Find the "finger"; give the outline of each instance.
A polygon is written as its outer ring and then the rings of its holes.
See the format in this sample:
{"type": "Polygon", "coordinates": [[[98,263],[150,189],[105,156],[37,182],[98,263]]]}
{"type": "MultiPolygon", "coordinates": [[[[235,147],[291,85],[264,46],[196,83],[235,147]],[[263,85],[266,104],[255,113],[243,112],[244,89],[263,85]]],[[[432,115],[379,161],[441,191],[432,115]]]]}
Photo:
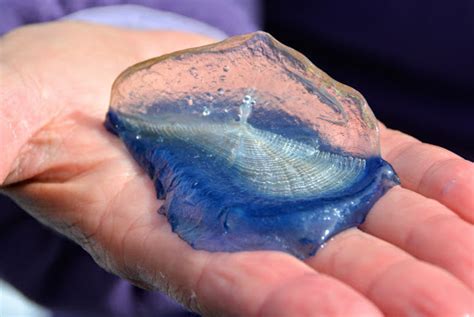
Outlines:
{"type": "MultiPolygon", "coordinates": [[[[335,279],[316,272],[300,261],[288,255],[276,252],[211,253],[194,250],[172,233],[166,220],[160,219],[161,225],[145,226],[137,225],[135,230],[130,230],[125,241],[124,254],[128,254],[130,258],[141,258],[140,263],[142,272],[158,286],[187,306],[207,316],[345,316],[349,315],[380,316],[380,312],[372,303],[352,289],[335,279]],[[137,253],[140,249],[145,250],[146,257],[137,253]]],[[[164,217],[153,215],[160,218],[164,217]]]]}
{"type": "Polygon", "coordinates": [[[36,215],[43,214],[47,223],[56,225],[61,222],[67,224],[59,229],[86,248],[103,267],[130,280],[135,284],[150,289],[159,288],[186,306],[207,316],[333,316],[346,315],[381,316],[379,310],[368,300],[348,286],[333,278],[318,273],[294,257],[276,252],[209,253],[194,250],[170,230],[167,220],[156,212],[159,205],[151,188],[151,181],[144,175],[133,177],[127,176],[128,181],[119,181],[121,175],[130,173],[124,165],[124,160],[97,166],[105,174],[97,175],[93,173],[80,174],[71,181],[59,183],[30,183],[19,186],[10,192],[36,215]],[[101,197],[110,196],[106,211],[100,212],[101,197]],[[106,193],[114,188],[113,181],[123,183],[115,193],[106,193]],[[65,195],[69,198],[62,201],[58,200],[65,195]],[[102,189],[99,197],[93,194],[102,189]],[[115,168],[116,164],[120,166],[119,170],[115,168]],[[97,188],[92,184],[101,184],[97,188]]]}
{"type": "Polygon", "coordinates": [[[453,214],[449,209],[434,200],[428,199],[416,193],[400,187],[395,187],[388,192],[375,204],[361,228],[366,232],[395,245],[418,258],[446,269],[461,280],[472,289],[474,289],[474,227],[453,214]]]}
{"type": "Polygon", "coordinates": [[[400,177],[403,187],[413,190],[427,197],[437,200],[451,209],[464,219],[472,224],[474,221],[474,164],[464,159],[445,149],[432,145],[422,143],[414,138],[400,132],[381,127],[381,133],[382,155],[386,160],[392,164],[395,170],[400,177]]]}
{"type": "Polygon", "coordinates": [[[341,233],[329,241],[326,246],[313,257],[307,260],[308,264],[321,272],[335,277],[353,287],[374,302],[386,316],[463,316],[474,311],[472,299],[473,294],[467,287],[447,272],[437,267],[417,260],[405,252],[388,243],[364,233],[357,229],[351,229],[341,233]]]}
{"type": "Polygon", "coordinates": [[[267,316],[271,317],[276,316],[284,317],[289,316],[369,316],[383,315],[373,304],[367,305],[367,300],[361,301],[359,295],[355,298],[353,292],[343,292],[333,293],[321,292],[321,288],[334,284],[335,279],[320,275],[316,275],[305,275],[286,284],[273,291],[261,308],[256,316],[267,316]]]}
{"type": "Polygon", "coordinates": [[[157,208],[150,208],[150,202],[156,202],[155,195],[143,190],[150,187],[150,180],[144,176],[135,178],[124,187],[111,203],[110,208],[113,212],[102,224],[101,232],[123,232],[107,243],[109,249],[122,250],[121,259],[122,273],[133,280],[155,285],[188,307],[205,315],[218,316],[329,316],[349,315],[380,316],[379,310],[368,300],[346,285],[330,277],[317,273],[305,264],[291,256],[276,252],[213,253],[195,250],[173,233],[165,217],[156,213],[157,208]],[[297,295],[292,304],[287,306],[282,301],[297,295]],[[345,299],[344,305],[339,302],[340,298],[345,299]]]}

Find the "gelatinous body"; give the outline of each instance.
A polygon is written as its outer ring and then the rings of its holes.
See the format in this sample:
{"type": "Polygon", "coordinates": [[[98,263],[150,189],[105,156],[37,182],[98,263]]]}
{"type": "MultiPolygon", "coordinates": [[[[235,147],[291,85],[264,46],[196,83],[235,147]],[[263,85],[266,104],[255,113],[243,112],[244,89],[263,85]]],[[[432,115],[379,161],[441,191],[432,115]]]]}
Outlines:
{"type": "Polygon", "coordinates": [[[385,191],[399,182],[389,164],[380,158],[376,120],[361,95],[348,87],[334,81],[297,52],[284,46],[265,33],[257,32],[208,46],[175,53],[139,64],[124,72],[115,82],[106,126],[123,140],[135,158],[153,179],[159,199],[166,199],[161,212],[167,216],[174,232],[194,247],[211,251],[281,250],[302,258],[314,254],[321,245],[338,232],[361,223],[370,208],[385,191]]]}

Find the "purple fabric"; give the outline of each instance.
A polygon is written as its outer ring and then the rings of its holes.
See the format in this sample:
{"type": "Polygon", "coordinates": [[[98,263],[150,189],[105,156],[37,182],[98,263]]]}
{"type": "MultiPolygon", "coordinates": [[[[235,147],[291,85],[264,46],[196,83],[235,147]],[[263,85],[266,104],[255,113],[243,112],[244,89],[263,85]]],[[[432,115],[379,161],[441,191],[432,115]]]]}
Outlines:
{"type": "Polygon", "coordinates": [[[63,16],[82,9],[97,6],[124,4],[135,4],[157,9],[174,12],[206,23],[220,29],[229,35],[233,35],[251,32],[257,30],[259,23],[259,8],[258,1],[250,0],[131,0],[127,1],[123,0],[76,0],[72,1],[50,0],[0,0],[0,35],[14,28],[25,24],[49,21],[57,19],[63,16]]]}
{"type": "MultiPolygon", "coordinates": [[[[32,300],[53,311],[55,315],[64,317],[89,316],[195,316],[161,293],[144,291],[117,277],[106,272],[96,265],[89,255],[75,244],[41,225],[7,198],[0,195],[0,277],[11,284],[32,300]]],[[[204,22],[221,30],[230,35],[256,31],[258,23],[258,1],[248,0],[149,0],[124,1],[116,0],[78,0],[72,1],[50,0],[0,0],[0,35],[24,24],[43,22],[57,19],[78,10],[96,6],[124,4],[136,4],[180,14],[204,22]]]]}

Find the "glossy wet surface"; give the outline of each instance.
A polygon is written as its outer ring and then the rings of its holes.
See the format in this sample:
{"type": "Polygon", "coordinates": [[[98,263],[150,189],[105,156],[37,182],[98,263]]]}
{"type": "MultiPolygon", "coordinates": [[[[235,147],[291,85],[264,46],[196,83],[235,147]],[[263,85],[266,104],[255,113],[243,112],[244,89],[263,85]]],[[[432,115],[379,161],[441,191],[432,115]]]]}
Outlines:
{"type": "Polygon", "coordinates": [[[254,33],[202,48],[180,52],[136,65],[122,74],[115,83],[106,127],[121,138],[137,161],[154,181],[158,198],[165,200],[161,213],[167,216],[174,232],[195,248],[212,251],[281,250],[302,258],[313,255],[321,245],[338,232],[361,223],[371,207],[384,192],[399,182],[391,166],[380,158],[376,120],[362,96],[350,88],[336,82],[311,64],[300,54],[282,45],[265,33],[254,33]]]}

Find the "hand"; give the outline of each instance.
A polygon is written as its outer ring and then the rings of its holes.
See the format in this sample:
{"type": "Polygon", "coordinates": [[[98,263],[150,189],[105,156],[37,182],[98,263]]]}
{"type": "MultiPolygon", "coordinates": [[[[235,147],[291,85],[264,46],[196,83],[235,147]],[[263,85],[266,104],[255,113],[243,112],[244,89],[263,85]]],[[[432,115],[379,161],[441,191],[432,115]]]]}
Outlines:
{"type": "Polygon", "coordinates": [[[157,213],[159,206],[151,181],[131,158],[119,139],[107,132],[103,126],[111,84],[120,71],[136,62],[182,48],[202,45],[212,40],[195,35],[173,32],[135,31],[80,23],[62,22],[21,28],[1,39],[0,74],[3,82],[0,98],[0,139],[2,146],[0,176],[1,190],[14,199],[37,219],[66,235],[84,247],[101,266],[145,288],[162,290],[192,309],[207,315],[228,316],[330,316],[429,315],[450,316],[474,313],[474,229],[474,168],[472,164],[443,149],[422,143],[401,133],[384,128],[381,132],[382,151],[385,159],[392,163],[402,180],[402,187],[393,188],[375,204],[362,228],[348,230],[338,235],[314,256],[303,262],[289,255],[277,252],[212,253],[194,250],[172,232],[166,219],[157,213]]]}

